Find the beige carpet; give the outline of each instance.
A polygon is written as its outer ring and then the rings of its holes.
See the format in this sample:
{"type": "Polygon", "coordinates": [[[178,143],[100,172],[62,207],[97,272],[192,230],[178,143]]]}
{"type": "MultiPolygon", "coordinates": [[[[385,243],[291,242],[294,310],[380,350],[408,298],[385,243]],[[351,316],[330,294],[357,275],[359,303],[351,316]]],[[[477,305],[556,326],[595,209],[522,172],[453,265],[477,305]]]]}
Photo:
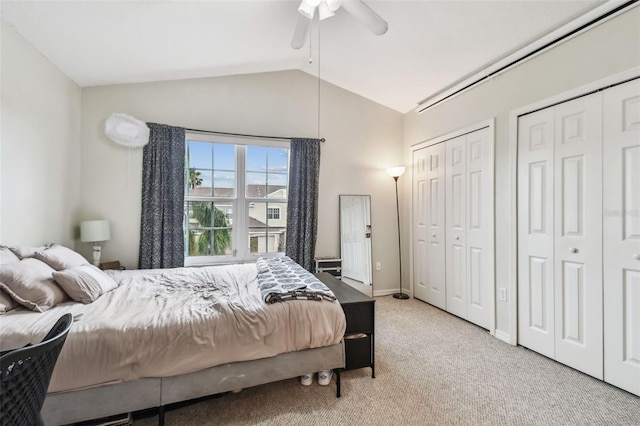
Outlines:
{"type": "MultiPolygon", "coordinates": [[[[169,407],[166,412],[167,426],[199,425],[454,425],[640,425],[640,398],[562,365],[521,347],[512,347],[490,336],[486,331],[417,300],[397,300],[390,297],[376,298],[376,379],[370,378],[370,368],[346,372],[342,376],[343,397],[335,398],[335,382],[328,386],[303,386],[293,379],[265,385],[180,407],[169,407]]],[[[147,414],[135,416],[135,426],[157,425],[157,417],[147,414]]]]}

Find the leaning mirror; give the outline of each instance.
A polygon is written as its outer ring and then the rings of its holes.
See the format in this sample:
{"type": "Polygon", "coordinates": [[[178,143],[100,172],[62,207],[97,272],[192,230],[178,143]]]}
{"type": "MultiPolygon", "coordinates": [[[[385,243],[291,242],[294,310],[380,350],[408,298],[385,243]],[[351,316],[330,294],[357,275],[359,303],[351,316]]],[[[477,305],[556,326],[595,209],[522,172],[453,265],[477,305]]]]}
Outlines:
{"type": "Polygon", "coordinates": [[[372,282],[371,239],[372,234],[370,209],[371,200],[369,195],[340,195],[339,201],[340,221],[340,235],[342,270],[342,281],[362,292],[373,297],[372,282]]]}

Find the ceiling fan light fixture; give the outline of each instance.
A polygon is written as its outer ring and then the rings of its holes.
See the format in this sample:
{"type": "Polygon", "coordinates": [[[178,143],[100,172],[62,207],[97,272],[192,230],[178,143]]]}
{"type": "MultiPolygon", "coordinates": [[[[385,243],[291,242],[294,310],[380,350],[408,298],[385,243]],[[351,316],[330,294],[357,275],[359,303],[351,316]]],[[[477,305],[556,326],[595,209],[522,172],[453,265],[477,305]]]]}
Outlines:
{"type": "Polygon", "coordinates": [[[318,8],[319,14],[319,18],[321,21],[330,17],[334,16],[334,13],[330,8],[327,3],[327,2],[324,1],[319,4],[318,8]]]}
{"type": "Polygon", "coordinates": [[[310,23],[314,17],[316,7],[319,11],[319,20],[323,20],[333,16],[335,11],[341,7],[354,18],[376,35],[381,35],[386,33],[388,29],[388,23],[369,7],[361,0],[301,0],[298,10],[300,14],[294,32],[291,42],[292,49],[300,49],[304,44],[309,31],[310,23]]]}
{"type": "Polygon", "coordinates": [[[333,12],[337,11],[340,7],[342,2],[342,0],[324,0],[324,3],[326,3],[327,7],[333,12]]]}
{"type": "Polygon", "coordinates": [[[308,19],[313,19],[315,12],[315,11],[317,4],[311,4],[316,2],[312,1],[314,0],[308,1],[310,0],[302,0],[302,1],[298,9],[299,13],[301,14],[308,19]]]}

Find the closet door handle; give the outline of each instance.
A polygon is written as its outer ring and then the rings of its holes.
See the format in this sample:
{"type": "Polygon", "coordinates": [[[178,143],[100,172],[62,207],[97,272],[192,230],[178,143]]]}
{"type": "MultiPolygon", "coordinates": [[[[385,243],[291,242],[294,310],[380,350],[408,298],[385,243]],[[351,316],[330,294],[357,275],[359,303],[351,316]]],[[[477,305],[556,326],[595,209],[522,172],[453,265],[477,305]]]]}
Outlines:
{"type": "Polygon", "coordinates": [[[640,253],[635,253],[633,256],[634,259],[639,260],[640,260],[640,253]]]}
{"type": "Polygon", "coordinates": [[[434,234],[433,232],[432,237],[434,237],[435,239],[436,235],[435,232],[434,234]]]}
{"type": "Polygon", "coordinates": [[[580,251],[576,248],[571,248],[569,249],[570,253],[577,253],[580,251]]]}
{"type": "Polygon", "coordinates": [[[455,237],[456,240],[460,240],[460,237],[458,236],[455,237]]]}

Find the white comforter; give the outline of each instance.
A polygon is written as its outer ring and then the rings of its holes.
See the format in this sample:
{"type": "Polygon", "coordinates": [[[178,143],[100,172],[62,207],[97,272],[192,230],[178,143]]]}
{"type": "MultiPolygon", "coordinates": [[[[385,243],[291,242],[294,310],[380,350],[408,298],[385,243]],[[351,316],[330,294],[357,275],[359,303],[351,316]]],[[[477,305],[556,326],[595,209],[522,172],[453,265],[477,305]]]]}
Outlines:
{"type": "Polygon", "coordinates": [[[87,305],[73,302],[65,302],[44,313],[32,312],[22,308],[0,315],[0,351],[39,342],[59,317],[68,312],[74,315],[74,323],[56,365],[49,389],[53,392],[77,389],[108,383],[148,377],[162,377],[182,374],[226,363],[264,358],[283,353],[339,343],[345,331],[346,323],[340,304],[335,301],[295,300],[269,305],[262,301],[257,282],[255,263],[212,267],[130,271],[106,271],[119,283],[119,287],[87,305]]]}

